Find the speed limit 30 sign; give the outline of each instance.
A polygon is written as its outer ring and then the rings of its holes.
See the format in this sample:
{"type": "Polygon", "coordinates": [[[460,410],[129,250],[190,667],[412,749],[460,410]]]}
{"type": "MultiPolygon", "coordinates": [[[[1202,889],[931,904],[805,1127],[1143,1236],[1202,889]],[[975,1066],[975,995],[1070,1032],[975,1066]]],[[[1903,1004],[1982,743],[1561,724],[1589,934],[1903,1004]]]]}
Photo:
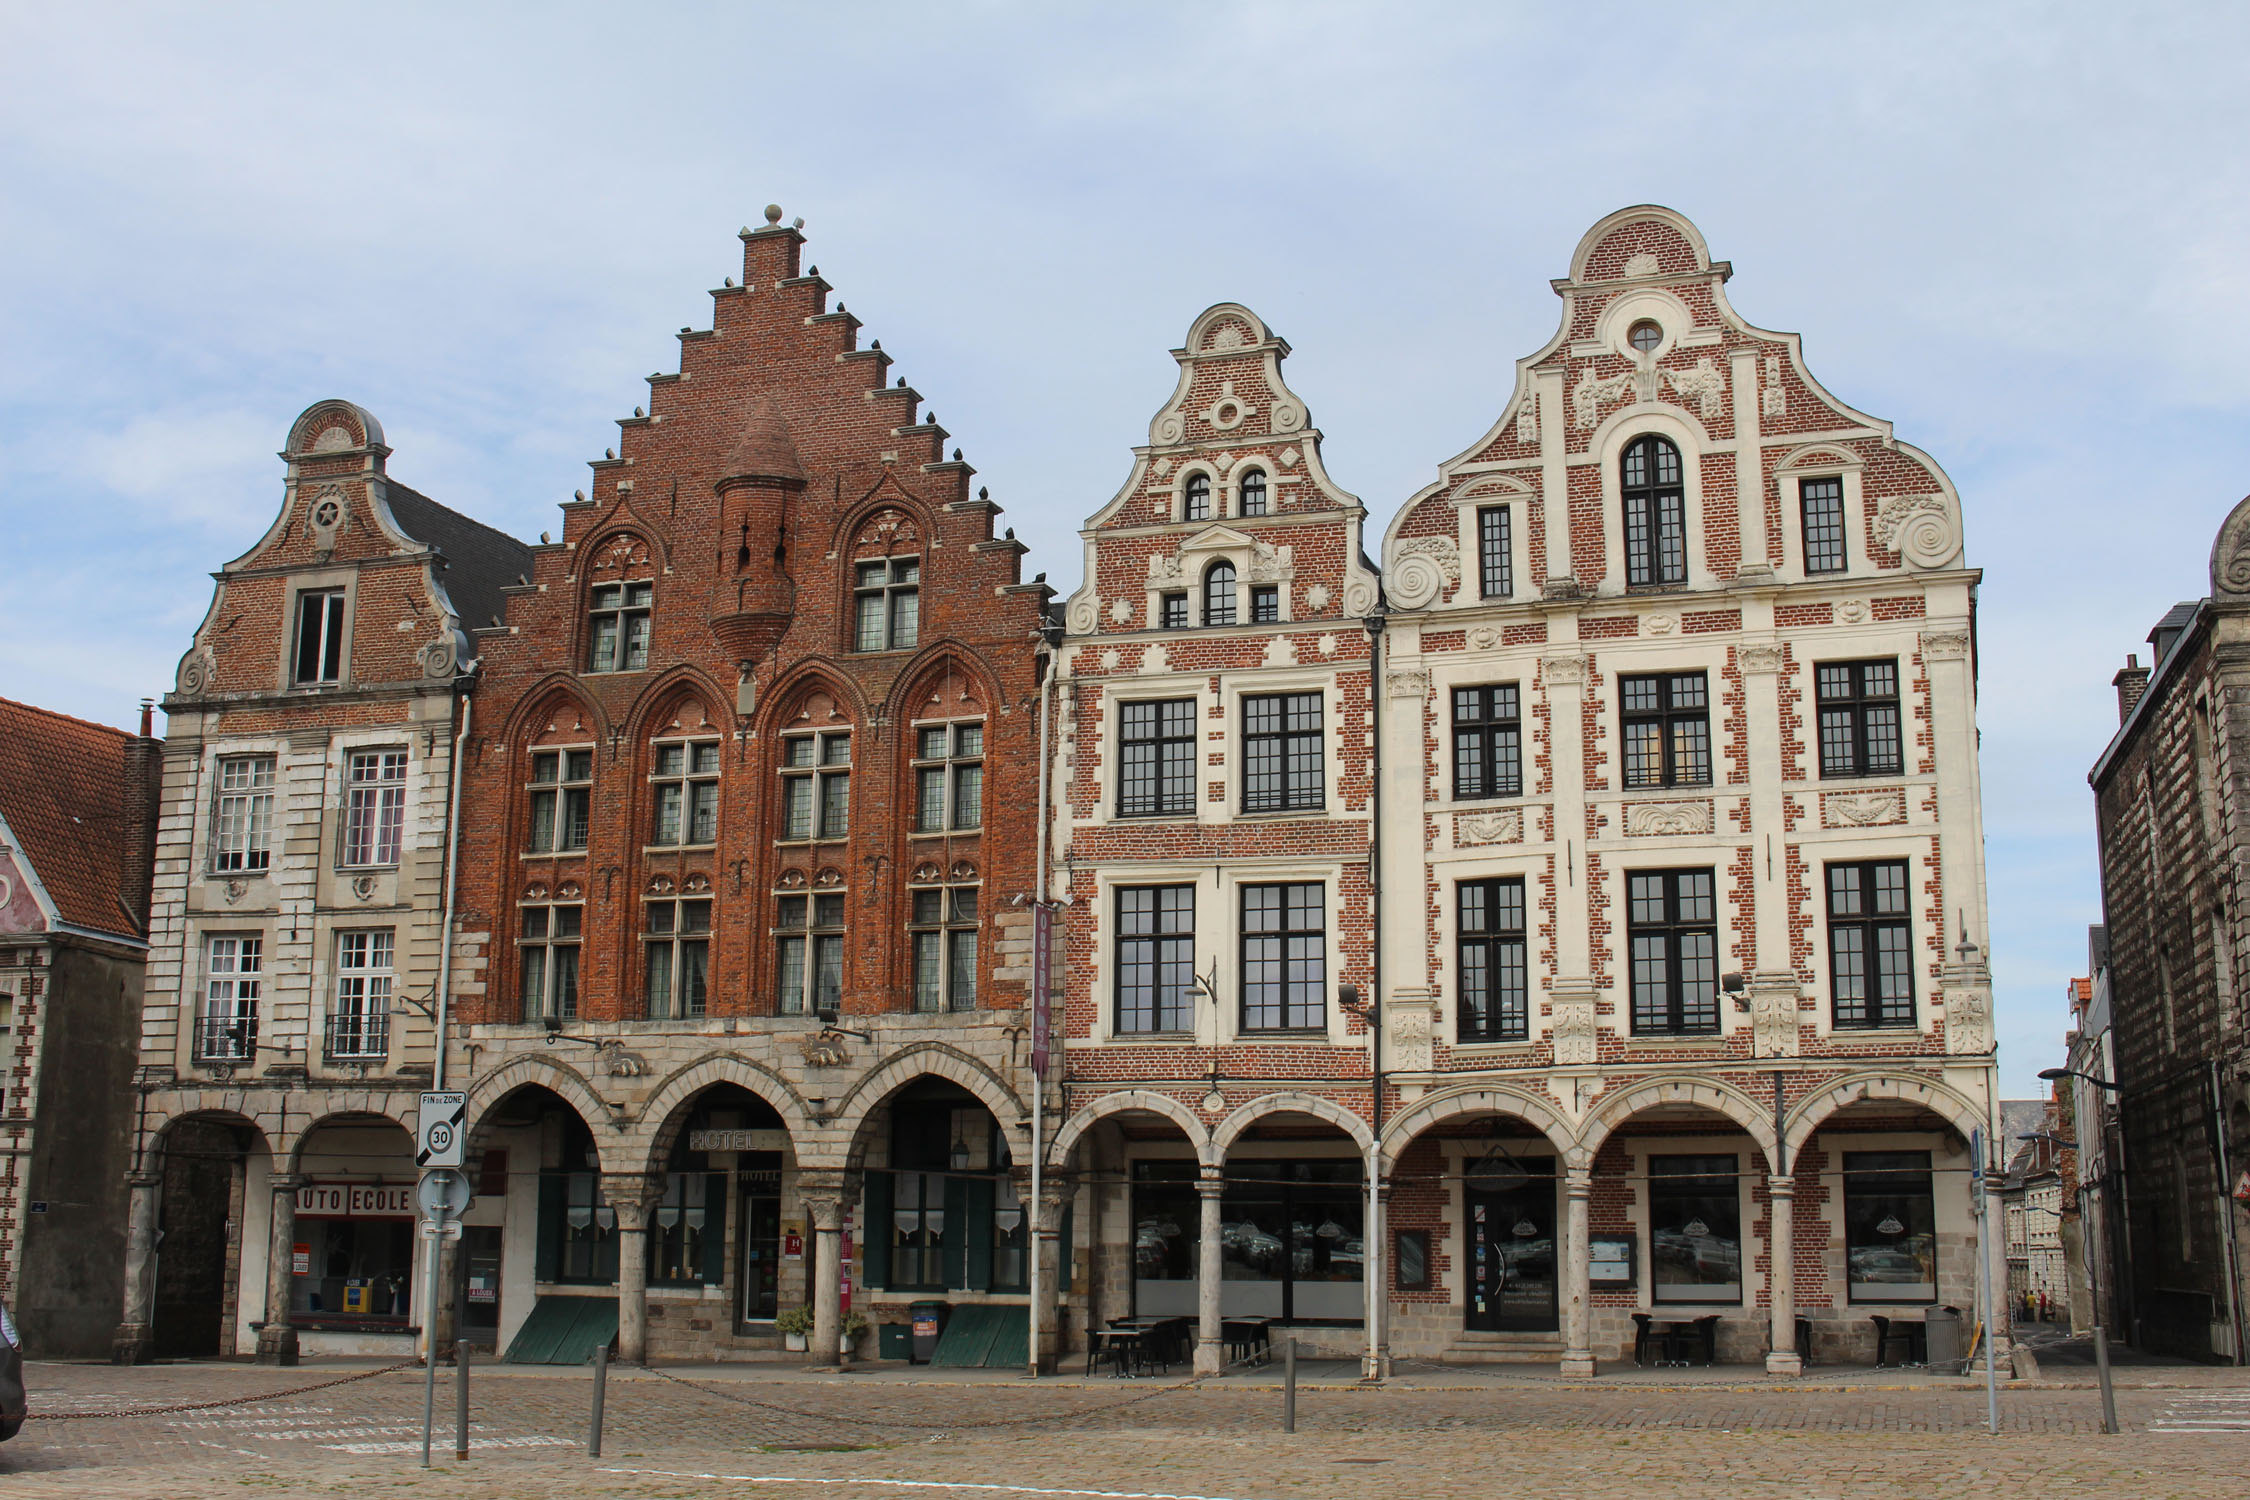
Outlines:
{"type": "Polygon", "coordinates": [[[462,1092],[422,1092],[418,1120],[417,1165],[424,1168],[458,1168],[463,1164],[466,1132],[465,1123],[466,1094],[462,1092]]]}

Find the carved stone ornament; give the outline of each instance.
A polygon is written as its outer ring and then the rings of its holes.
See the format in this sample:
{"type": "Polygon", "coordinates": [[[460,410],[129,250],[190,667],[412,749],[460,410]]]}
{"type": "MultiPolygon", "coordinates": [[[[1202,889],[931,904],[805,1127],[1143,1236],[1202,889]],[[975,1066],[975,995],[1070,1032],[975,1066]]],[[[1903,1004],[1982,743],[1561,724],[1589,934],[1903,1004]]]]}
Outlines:
{"type": "Polygon", "coordinates": [[[1390,669],[1387,676],[1388,696],[1393,699],[1421,699],[1427,696],[1430,686],[1430,673],[1425,667],[1402,667],[1390,669]]]}
{"type": "Polygon", "coordinates": [[[2230,597],[2250,596],[2250,497],[2234,506],[2217,534],[2210,559],[2211,590],[2214,595],[2230,597]]]}
{"type": "Polygon", "coordinates": [[[179,662],[176,678],[177,689],[182,696],[193,698],[201,696],[210,689],[215,678],[215,662],[211,652],[206,647],[198,646],[188,651],[179,662]]]}
{"type": "Polygon", "coordinates": [[[1942,991],[1947,1025],[1948,1050],[1957,1053],[1983,1053],[1991,1047],[1991,1006],[1988,994],[1978,987],[1954,987],[1949,985],[1942,991]]]}
{"type": "Polygon", "coordinates": [[[1660,611],[1644,616],[1640,622],[1642,631],[1651,636],[1666,636],[1672,633],[1678,628],[1679,622],[1678,616],[1668,612],[1660,611]]]}
{"type": "Polygon", "coordinates": [[[1695,367],[1686,371],[1667,369],[1662,373],[1682,402],[1697,401],[1700,414],[1705,419],[1717,419],[1722,413],[1727,379],[1711,358],[1706,356],[1699,359],[1695,367]]]}
{"type": "Polygon", "coordinates": [[[1293,545],[1276,546],[1264,541],[1253,541],[1245,572],[1248,581],[1255,583],[1277,583],[1290,581],[1294,577],[1293,556],[1293,545]]]}
{"type": "Polygon", "coordinates": [[[1924,634],[1920,638],[1921,650],[1926,661],[1955,661],[1967,659],[1969,647],[1969,639],[1965,632],[1933,632],[1924,634]]]}
{"type": "Polygon", "coordinates": [[[1222,451],[1212,461],[1215,467],[1222,476],[1229,472],[1237,461],[1237,456],[1230,451],[1222,451]]]}
{"type": "Polygon", "coordinates": [[[1099,624],[1099,599],[1089,594],[1071,603],[1068,622],[1071,633],[1078,635],[1091,635],[1097,631],[1099,624]]]}
{"type": "Polygon", "coordinates": [[[1782,647],[1775,645],[1747,645],[1740,648],[1737,659],[1742,672],[1749,674],[1768,674],[1777,673],[1782,669],[1784,658],[1782,647]]]}
{"type": "Polygon", "coordinates": [[[613,1043],[603,1049],[602,1058],[604,1069],[608,1076],[619,1078],[637,1078],[646,1076],[649,1071],[649,1064],[644,1056],[613,1043]]]}
{"type": "Polygon", "coordinates": [[[1621,275],[1623,279],[1638,279],[1659,274],[1661,263],[1655,253],[1643,251],[1635,254],[1626,260],[1621,275]]]}
{"type": "MultiPolygon", "coordinates": [[[[1249,342],[1247,330],[1239,321],[1227,320],[1217,324],[1211,334],[1207,347],[1214,351],[1224,352],[1242,348],[1249,342]]],[[[1227,384],[1231,390],[1231,381],[1227,384]]]]}
{"type": "Polygon", "coordinates": [[[807,1035],[801,1043],[802,1055],[806,1066],[812,1068],[834,1068],[848,1066],[852,1058],[843,1038],[824,1032],[807,1035]]]}
{"type": "Polygon", "coordinates": [[[1433,1030],[1427,990],[1398,990],[1383,1011],[1388,1023],[1389,1065],[1400,1072],[1427,1072],[1434,1066],[1433,1030]]]}
{"type": "Polygon", "coordinates": [[[1292,468],[1297,464],[1301,456],[1300,452],[1294,445],[1284,448],[1277,457],[1278,464],[1284,468],[1292,468]]]}
{"type": "Polygon", "coordinates": [[[1539,426],[1538,403],[1536,391],[1528,390],[1524,394],[1516,417],[1516,437],[1519,444],[1530,445],[1539,442],[1539,426]]]}
{"type": "Polygon", "coordinates": [[[357,900],[364,902],[372,899],[376,891],[376,882],[374,877],[363,875],[353,879],[351,886],[352,893],[357,900]]]}
{"type": "Polygon", "coordinates": [[[900,510],[884,509],[872,515],[862,527],[854,547],[854,551],[876,550],[888,555],[905,550],[918,549],[921,543],[918,527],[910,516],[900,510]]]}
{"type": "Polygon", "coordinates": [[[1753,985],[1750,997],[1755,1055],[1766,1057],[1796,1055],[1799,1049],[1799,996],[1794,986],[1773,986],[1753,985]]]}
{"type": "Polygon", "coordinates": [[[1523,812],[1521,808],[1504,808],[1457,816],[1455,844],[1460,847],[1523,842],[1523,812]]]}
{"type": "Polygon", "coordinates": [[[1379,588],[1373,577],[1359,576],[1354,578],[1344,587],[1343,606],[1346,614],[1355,617],[1365,617],[1373,612],[1379,599],[1379,588]]]}
{"type": "Polygon", "coordinates": [[[1822,794],[1823,825],[1830,828],[1861,827],[1901,824],[1906,821],[1905,796],[1902,788],[1889,788],[1876,791],[1822,794]]]}
{"type": "Polygon", "coordinates": [[[1236,397],[1232,380],[1222,382],[1221,396],[1201,414],[1207,423],[1218,430],[1229,431],[1242,424],[1245,419],[1256,414],[1257,409],[1236,397]]]}
{"type": "Polygon", "coordinates": [[[1598,1061],[1597,1024],[1593,993],[1566,996],[1558,991],[1552,1001],[1551,1035],[1553,1040],[1554,1060],[1557,1065],[1581,1065],[1598,1061]]]}
{"type": "Polygon", "coordinates": [[[666,875],[658,874],[649,881],[647,889],[649,894],[661,896],[671,894],[675,888],[672,879],[666,875]]]}
{"type": "Polygon", "coordinates": [[[1406,609],[1420,609],[1436,602],[1443,591],[1459,586],[1461,575],[1458,546],[1451,537],[1430,536],[1411,539],[1398,544],[1388,583],[1388,593],[1394,603],[1406,609]]]}
{"type": "Polygon", "coordinates": [[[441,680],[455,676],[467,655],[467,640],[459,631],[447,630],[437,638],[421,647],[416,656],[426,679],[441,680]]]}
{"type": "Polygon", "coordinates": [[[1852,626],[1864,625],[1871,615],[1867,601],[1857,598],[1847,598],[1837,603],[1833,612],[1836,623],[1852,626]]]}
{"type": "Polygon", "coordinates": [[[1133,607],[1129,600],[1121,597],[1112,603],[1109,612],[1111,620],[1116,624],[1123,625],[1129,623],[1132,617],[1133,607]]]}
{"type": "Polygon", "coordinates": [[[1712,804],[1707,800],[1628,804],[1625,810],[1624,823],[1627,836],[1672,836],[1709,834],[1713,826],[1712,804]]]}
{"type": "Polygon", "coordinates": [[[1167,556],[1161,553],[1152,553],[1148,559],[1148,584],[1150,588],[1160,590],[1183,586],[1185,582],[1184,570],[1180,558],[1176,555],[1167,556]]]}
{"type": "Polygon", "coordinates": [[[1601,406],[1620,397],[1634,386],[1634,372],[1629,371],[1603,379],[1597,379],[1590,364],[1572,390],[1573,421],[1580,430],[1591,430],[1599,424],[1601,406]]]}
{"type": "Polygon", "coordinates": [[[1161,481],[1167,480],[1173,467],[1172,460],[1160,457],[1154,460],[1150,466],[1150,473],[1156,480],[1161,481]]]}
{"type": "Polygon", "coordinates": [[[1877,542],[1887,550],[1899,552],[1909,564],[1921,568],[1938,568],[1954,560],[1962,549],[1959,522],[1949,502],[1939,494],[1896,496],[1883,500],[1876,513],[1874,531],[1877,542]]]}
{"type": "Polygon", "coordinates": [[[1331,596],[1329,588],[1324,584],[1314,584],[1306,590],[1305,597],[1308,609],[1316,613],[1326,608],[1331,596]]]}
{"type": "Polygon", "coordinates": [[[1287,397],[1276,398],[1270,413],[1270,428],[1275,433],[1295,432],[1304,426],[1307,413],[1301,404],[1287,397]]]}
{"type": "Polygon", "coordinates": [[[1164,413],[1155,419],[1151,431],[1152,439],[1155,444],[1168,446],[1180,443],[1184,433],[1184,418],[1178,413],[1164,413]]]}
{"type": "Polygon", "coordinates": [[[1108,648],[1103,651],[1098,659],[1103,672],[1115,672],[1122,660],[1121,652],[1114,648],[1108,648]]]}
{"type": "Polygon", "coordinates": [[[1541,659],[1541,670],[1544,681],[1550,688],[1560,686],[1583,686],[1586,676],[1586,659],[1581,656],[1558,656],[1541,659]]]}
{"type": "Polygon", "coordinates": [[[1776,417],[1787,415],[1787,399],[1786,390],[1782,383],[1780,357],[1768,355],[1764,360],[1764,379],[1759,408],[1763,417],[1776,417]]]}
{"type": "Polygon", "coordinates": [[[247,881],[241,878],[230,878],[225,882],[223,893],[224,899],[229,905],[238,904],[247,892],[247,881]]]}
{"type": "Polygon", "coordinates": [[[1470,630],[1467,634],[1467,644],[1477,650],[1491,650],[1500,645],[1503,639],[1502,633],[1493,627],[1483,626],[1470,630]]]}

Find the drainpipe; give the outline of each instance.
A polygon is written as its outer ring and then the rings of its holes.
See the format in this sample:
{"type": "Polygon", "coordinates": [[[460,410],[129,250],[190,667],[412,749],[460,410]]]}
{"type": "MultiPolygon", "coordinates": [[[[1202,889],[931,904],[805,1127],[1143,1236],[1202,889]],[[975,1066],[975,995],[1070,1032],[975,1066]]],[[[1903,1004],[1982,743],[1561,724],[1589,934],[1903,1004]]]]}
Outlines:
{"type": "Polygon", "coordinates": [[[2250,1349],[2245,1349],[2245,1330],[2240,1295],[2241,1273],[2236,1226],[2237,1215],[2229,1192],[2232,1174],[2227,1145],[2228,1122],[2225,1111],[2225,1097],[2219,1063],[2213,1059],[2207,1064],[2212,1114],[2214,1158],[2219,1184],[2218,1203],[2225,1243],[2228,1316],[2233,1335],[2234,1362],[2238,1367],[2250,1363],[2250,1349]]]}
{"type": "Polygon", "coordinates": [[[1385,1022],[1382,979],[1382,705],[1384,694],[1382,647],[1386,618],[1380,611],[1362,620],[1370,640],[1370,837],[1368,867],[1371,938],[1370,992],[1361,1010],[1370,1030],[1371,1140],[1366,1162],[1366,1203],[1362,1263],[1369,1281],[1366,1290],[1366,1336],[1365,1379],[1381,1379],[1385,1375],[1387,1340],[1383,1332],[1383,1316],[1387,1309],[1387,1256],[1380,1187],[1381,1137],[1383,1126],[1383,1030],[1385,1022]]]}
{"type": "MultiPolygon", "coordinates": [[[[1029,1265],[1028,1375],[1035,1379],[1041,1374],[1043,1318],[1043,1285],[1044,1077],[1045,1065],[1035,1047],[1031,1086],[1033,1110],[1030,1202],[1027,1206],[1029,1265]]],[[[1045,913],[1048,896],[1048,865],[1050,798],[1049,739],[1055,661],[1052,640],[1044,638],[1036,656],[1040,669],[1040,698],[1035,892],[1032,917],[1036,925],[1045,913]]],[[[1035,1028],[1040,1020],[1037,1010],[1049,1004],[1049,974],[1035,967],[1031,978],[1035,1028]]],[[[1054,1017],[1044,1017],[1050,1058],[1055,1048],[1054,1017]]],[[[1034,929],[1034,957],[1051,959],[1051,953],[1041,954],[1034,929]]]]}
{"type": "Polygon", "coordinates": [[[449,804],[440,963],[435,1025],[436,1031],[432,1089],[443,1091],[446,1081],[446,1052],[449,1011],[452,930],[456,905],[456,881],[461,778],[460,763],[472,716],[473,700],[465,691],[457,697],[462,712],[449,767],[449,804]]]}

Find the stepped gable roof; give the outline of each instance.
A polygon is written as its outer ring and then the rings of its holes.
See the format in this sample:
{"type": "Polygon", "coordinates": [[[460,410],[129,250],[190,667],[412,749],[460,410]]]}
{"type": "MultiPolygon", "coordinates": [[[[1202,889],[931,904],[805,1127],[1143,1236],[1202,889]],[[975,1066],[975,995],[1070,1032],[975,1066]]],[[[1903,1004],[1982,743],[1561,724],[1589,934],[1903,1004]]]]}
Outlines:
{"type": "Polygon", "coordinates": [[[437,550],[447,562],[441,580],[466,630],[489,627],[503,615],[503,590],[529,575],[532,567],[531,549],[507,534],[459,513],[398,482],[385,479],[385,496],[393,518],[407,535],[437,550]]]}
{"type": "Polygon", "coordinates": [[[18,846],[17,854],[46,890],[64,924],[136,937],[143,934],[127,896],[136,887],[125,866],[135,855],[127,817],[131,778],[125,753],[136,737],[123,731],[10,700],[0,699],[0,815],[18,846]]]}
{"type": "Polygon", "coordinates": [[[749,478],[789,481],[802,486],[806,478],[788,426],[767,397],[754,398],[746,410],[742,432],[721,466],[720,479],[749,478]]]}

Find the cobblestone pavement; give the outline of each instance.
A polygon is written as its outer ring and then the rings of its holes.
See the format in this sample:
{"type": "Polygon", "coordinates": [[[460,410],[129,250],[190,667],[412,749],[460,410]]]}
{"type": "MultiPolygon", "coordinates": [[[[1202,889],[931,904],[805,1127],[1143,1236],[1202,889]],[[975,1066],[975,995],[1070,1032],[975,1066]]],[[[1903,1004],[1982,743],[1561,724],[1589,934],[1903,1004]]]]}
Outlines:
{"type": "Polygon", "coordinates": [[[604,1459],[585,1456],[588,1372],[477,1368],[470,1461],[452,1462],[450,1371],[440,1370],[436,1468],[418,1468],[422,1376],[408,1370],[296,1395],[276,1394],[351,1372],[349,1365],[283,1371],[236,1365],[115,1367],[34,1365],[34,1419],[0,1450],[0,1493],[144,1500],[189,1496],[459,1496],[477,1500],[722,1496],[992,1500],[1011,1495],[1272,1500],[1353,1496],[1645,1500],[1650,1495],[1788,1500],[1924,1500],[1988,1482],[2053,1497],[2241,1497],[2250,1451],[2250,1371],[2143,1371],[2117,1394],[2125,1433],[2101,1436],[2097,1397],[2079,1385],[2018,1386],[2001,1392],[2002,1435],[1986,1435],[1983,1390],[1960,1382],[1868,1384],[1640,1380],[1588,1387],[1474,1376],[1373,1390],[1330,1384],[1300,1390],[1298,1432],[1279,1432],[1280,1394],[1259,1379],[1192,1387],[1161,1381],[1015,1382],[880,1374],[824,1378],[784,1369],[688,1370],[692,1385],[641,1370],[612,1371],[604,1459]],[[260,1397],[228,1408],[131,1417],[72,1417],[130,1407],[260,1397]]]}

